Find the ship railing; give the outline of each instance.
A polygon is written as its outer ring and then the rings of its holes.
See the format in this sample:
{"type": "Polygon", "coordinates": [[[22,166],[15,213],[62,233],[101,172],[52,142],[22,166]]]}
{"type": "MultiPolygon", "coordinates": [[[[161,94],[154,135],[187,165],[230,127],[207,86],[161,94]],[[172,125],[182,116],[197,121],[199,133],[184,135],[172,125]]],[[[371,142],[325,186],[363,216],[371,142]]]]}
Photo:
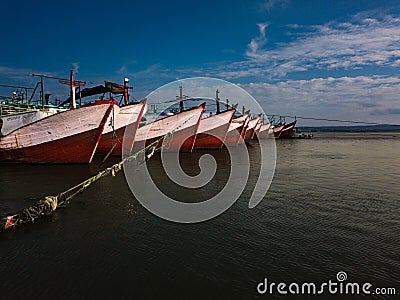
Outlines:
{"type": "Polygon", "coordinates": [[[21,107],[13,105],[4,104],[0,104],[0,116],[3,116],[13,114],[21,113],[26,112],[32,110],[32,107],[21,107]]]}

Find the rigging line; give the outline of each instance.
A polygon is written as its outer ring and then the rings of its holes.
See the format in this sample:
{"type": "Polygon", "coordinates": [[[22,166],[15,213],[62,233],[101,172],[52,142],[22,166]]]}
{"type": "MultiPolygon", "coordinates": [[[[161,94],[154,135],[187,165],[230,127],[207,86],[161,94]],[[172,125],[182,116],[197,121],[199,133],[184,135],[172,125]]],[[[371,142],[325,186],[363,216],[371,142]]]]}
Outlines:
{"type": "MultiPolygon", "coordinates": [[[[181,100],[183,101],[216,101],[215,98],[201,97],[188,97],[181,100]]],[[[154,104],[173,103],[175,102],[178,103],[181,101],[180,99],[172,99],[174,100],[169,100],[158,102],[151,103],[154,104]]],[[[222,100],[218,100],[218,102],[225,104],[227,102],[220,101],[222,100]]]]}
{"type": "Polygon", "coordinates": [[[386,123],[370,122],[359,121],[343,120],[337,119],[317,118],[313,117],[293,116],[288,116],[276,114],[272,114],[270,115],[266,115],[269,117],[278,116],[282,117],[286,117],[293,118],[310,120],[325,121],[335,122],[348,123],[360,124],[371,125],[381,125],[396,126],[400,126],[400,124],[390,124],[386,123]]]}

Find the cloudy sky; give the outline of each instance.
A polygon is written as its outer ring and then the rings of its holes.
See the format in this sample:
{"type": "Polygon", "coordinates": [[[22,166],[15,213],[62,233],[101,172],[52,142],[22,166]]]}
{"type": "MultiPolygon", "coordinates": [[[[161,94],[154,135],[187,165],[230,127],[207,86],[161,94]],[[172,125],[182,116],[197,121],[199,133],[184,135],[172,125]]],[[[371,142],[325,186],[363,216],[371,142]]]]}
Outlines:
{"type": "MultiPolygon", "coordinates": [[[[341,0],[333,1],[314,0],[180,1],[67,1],[8,1],[2,5],[2,45],[0,49],[0,84],[34,85],[35,79],[27,75],[33,72],[66,77],[70,69],[75,69],[77,78],[98,84],[105,80],[122,82],[123,77],[129,77],[134,87],[134,97],[140,99],[156,88],[173,80],[196,76],[208,76],[223,79],[237,84],[254,96],[268,114],[279,114],[385,123],[400,124],[400,1],[341,0]]],[[[51,81],[46,83],[46,91],[60,98],[67,97],[68,88],[51,81]]],[[[0,95],[11,92],[0,88],[0,95]]],[[[311,121],[301,121],[301,125],[309,125],[311,121]]]]}

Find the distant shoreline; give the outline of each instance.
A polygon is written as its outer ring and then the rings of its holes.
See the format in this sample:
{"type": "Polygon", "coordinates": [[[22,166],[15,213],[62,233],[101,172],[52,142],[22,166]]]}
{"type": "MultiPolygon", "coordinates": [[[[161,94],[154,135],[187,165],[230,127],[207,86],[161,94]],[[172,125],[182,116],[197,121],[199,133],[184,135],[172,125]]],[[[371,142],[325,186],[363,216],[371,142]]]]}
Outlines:
{"type": "Polygon", "coordinates": [[[303,132],[355,132],[359,133],[362,132],[400,132],[400,125],[368,125],[366,126],[298,126],[297,129],[303,132]]]}

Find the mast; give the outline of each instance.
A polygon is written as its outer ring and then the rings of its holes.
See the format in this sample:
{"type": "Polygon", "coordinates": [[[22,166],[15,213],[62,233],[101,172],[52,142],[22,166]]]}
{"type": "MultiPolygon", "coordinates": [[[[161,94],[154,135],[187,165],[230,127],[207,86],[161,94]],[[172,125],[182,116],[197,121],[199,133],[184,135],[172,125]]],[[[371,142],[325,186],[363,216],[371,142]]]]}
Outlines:
{"type": "Polygon", "coordinates": [[[33,98],[40,84],[40,81],[36,83],[35,88],[34,88],[32,93],[30,97],[27,101],[27,103],[28,107],[33,98]]]}
{"type": "Polygon", "coordinates": [[[178,87],[180,88],[180,94],[179,98],[180,102],[180,112],[183,112],[184,108],[183,97],[183,93],[182,86],[178,87]]]}
{"type": "Polygon", "coordinates": [[[20,92],[23,98],[22,100],[22,102],[26,101],[25,102],[29,107],[28,90],[36,90],[37,86],[37,84],[35,88],[33,88],[22,86],[18,86],[10,85],[0,84],[0,87],[15,88],[21,90],[21,92],[20,92]],[[25,94],[25,95],[22,94],[24,90],[25,94]]]}
{"type": "Polygon", "coordinates": [[[129,81],[129,79],[125,77],[124,80],[124,93],[123,95],[124,99],[124,103],[126,106],[129,102],[129,95],[128,91],[127,84],[129,81]]]}
{"type": "Polygon", "coordinates": [[[215,113],[219,114],[220,112],[219,94],[220,93],[218,89],[216,91],[216,98],[217,112],[215,113]]]}
{"type": "Polygon", "coordinates": [[[82,105],[82,100],[81,91],[81,87],[82,86],[78,85],[78,91],[79,103],[79,107],[83,106],[82,105]]]}
{"type": "Polygon", "coordinates": [[[32,99],[38,85],[39,83],[41,87],[41,92],[42,108],[44,108],[44,93],[43,78],[47,78],[54,79],[58,80],[60,83],[65,84],[70,86],[71,98],[73,103],[72,104],[72,108],[76,108],[75,93],[75,86],[85,86],[86,82],[85,81],[77,80],[74,79],[74,72],[72,69],[70,75],[70,80],[66,79],[42,74],[30,74],[35,77],[40,77],[40,80],[34,90],[28,102],[30,102],[32,99]]]}
{"type": "Polygon", "coordinates": [[[75,83],[74,74],[74,70],[70,70],[70,83],[71,101],[71,105],[72,109],[75,109],[76,107],[75,90],[75,83]]]}
{"type": "Polygon", "coordinates": [[[44,87],[43,80],[43,76],[40,76],[40,80],[41,90],[40,97],[42,105],[42,109],[44,109],[44,87]]]}

